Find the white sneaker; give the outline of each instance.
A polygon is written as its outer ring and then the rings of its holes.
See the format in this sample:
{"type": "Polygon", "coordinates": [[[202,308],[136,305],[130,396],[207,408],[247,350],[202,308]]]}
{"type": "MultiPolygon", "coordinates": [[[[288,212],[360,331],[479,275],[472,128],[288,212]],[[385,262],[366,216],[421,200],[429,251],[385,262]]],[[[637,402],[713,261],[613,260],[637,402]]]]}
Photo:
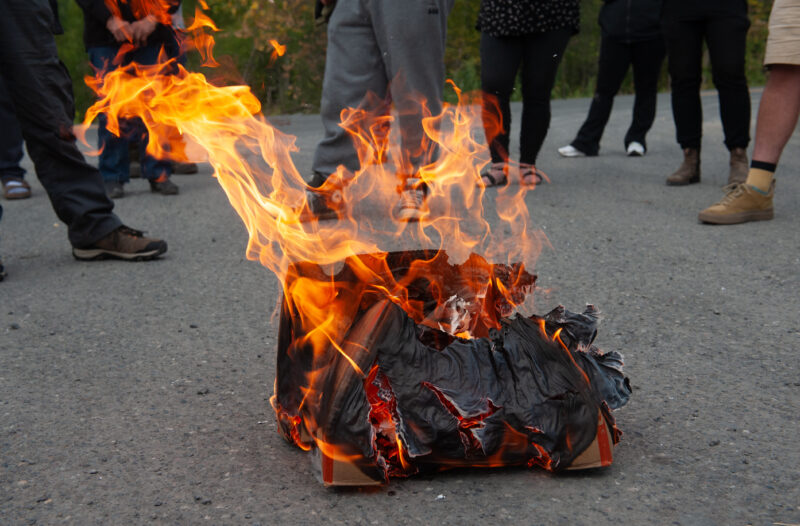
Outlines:
{"type": "Polygon", "coordinates": [[[575,148],[571,145],[567,145],[558,149],[558,153],[562,156],[567,158],[580,157],[585,157],[586,154],[575,148]]]}
{"type": "Polygon", "coordinates": [[[405,187],[400,194],[400,198],[395,208],[395,216],[397,220],[405,222],[414,222],[419,221],[428,213],[427,202],[426,204],[427,194],[425,184],[416,178],[408,178],[405,183],[405,187]]]}
{"type": "Polygon", "coordinates": [[[637,157],[645,155],[645,148],[641,143],[634,141],[629,144],[627,148],[627,155],[633,157],[637,157]]]}

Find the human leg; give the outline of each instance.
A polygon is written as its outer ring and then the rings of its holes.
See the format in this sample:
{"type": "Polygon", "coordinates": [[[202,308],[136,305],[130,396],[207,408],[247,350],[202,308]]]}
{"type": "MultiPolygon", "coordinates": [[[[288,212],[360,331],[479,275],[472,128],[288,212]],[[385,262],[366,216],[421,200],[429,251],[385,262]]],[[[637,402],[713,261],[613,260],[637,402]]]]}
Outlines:
{"type": "Polygon", "coordinates": [[[511,125],[510,100],[519,66],[522,59],[521,39],[517,37],[498,38],[482,32],[480,44],[482,104],[482,121],[491,157],[492,163],[507,163],[509,158],[509,148],[510,142],[509,133],[511,125]]]}
{"type": "Polygon", "coordinates": [[[23,155],[23,140],[13,105],[4,83],[0,79],[0,127],[3,131],[0,135],[0,183],[1,181],[6,199],[18,199],[30,197],[30,188],[24,180],[25,171],[20,165],[23,155]]]}
{"type": "Polygon", "coordinates": [[[361,108],[370,112],[382,111],[377,103],[385,98],[389,82],[368,13],[360,0],[339,0],[328,24],[328,43],[320,110],[325,137],[317,144],[312,164],[313,171],[321,175],[323,181],[341,165],[350,172],[356,172],[361,166],[351,136],[340,125],[341,111],[346,108],[361,108]],[[369,92],[375,93],[374,98],[365,101],[365,95],[369,92]]]}
{"type": "Polygon", "coordinates": [[[624,142],[626,148],[633,142],[638,142],[646,148],[646,135],[655,120],[658,82],[666,50],[662,37],[653,40],[638,42],[631,45],[633,75],[635,94],[631,126],[627,130],[624,142]]]}
{"type": "Polygon", "coordinates": [[[728,186],[726,194],[721,201],[700,212],[699,216],[700,221],[715,224],[735,224],[757,220],[767,220],[773,218],[774,173],[783,150],[795,130],[800,114],[800,64],[796,65],[772,65],[758,110],[753,160],[744,184],[735,184],[728,186]]]}
{"type": "MultiPolygon", "coordinates": [[[[105,184],[108,194],[114,198],[123,197],[122,185],[128,183],[130,178],[129,165],[129,140],[124,137],[127,127],[126,121],[120,120],[119,136],[108,129],[108,120],[105,113],[101,113],[98,117],[97,146],[99,151],[98,162],[98,168],[105,184]]],[[[88,48],[88,55],[90,63],[97,74],[105,74],[117,68],[113,61],[117,54],[117,49],[113,47],[98,47],[88,48]]]]}
{"type": "Polygon", "coordinates": [[[683,160],[678,169],[667,178],[666,185],[679,186],[700,182],[700,150],[702,135],[702,107],[699,92],[701,83],[702,63],[702,45],[705,33],[705,21],[681,20],[666,17],[662,21],[662,29],[665,37],[668,59],[668,66],[671,82],[671,97],[673,117],[676,129],[676,138],[683,151],[683,160]]]}
{"type": "Polygon", "coordinates": [[[706,35],[712,72],[712,78],[719,95],[720,113],[726,145],[730,151],[735,148],[747,148],[749,142],[750,114],[750,99],[745,71],[745,57],[746,37],[750,22],[744,12],[740,15],[712,18],[708,21],[706,35]]]}
{"type": "Polygon", "coordinates": [[[795,130],[800,112],[800,65],[786,64],[777,64],[770,67],[765,88],[762,94],[758,111],[753,156],[753,160],[777,165],[783,150],[795,130]]]}
{"type": "Polygon", "coordinates": [[[523,105],[520,142],[521,153],[520,163],[534,165],[550,124],[550,99],[558,67],[572,33],[568,28],[554,31],[523,37],[522,82],[523,105]]]}
{"type": "Polygon", "coordinates": [[[399,126],[404,156],[405,172],[415,173],[419,167],[434,161],[437,153],[433,143],[426,136],[423,129],[423,119],[428,116],[438,116],[441,112],[445,76],[444,59],[448,15],[455,0],[407,0],[400,2],[393,0],[373,1],[370,9],[376,40],[382,56],[386,75],[390,82],[391,99],[399,116],[399,126]]]}
{"type": "Polygon", "coordinates": [[[71,134],[73,109],[70,77],[57,57],[55,42],[51,33],[52,15],[47,0],[17,0],[9,2],[9,7],[0,21],[0,70],[13,101],[29,153],[36,167],[37,175],[45,188],[59,218],[67,224],[69,239],[73,246],[90,245],[121,225],[120,221],[112,212],[113,204],[105,195],[99,173],[86,162],[78,150],[71,134]]]}
{"type": "Polygon", "coordinates": [[[47,192],[57,216],[68,226],[68,236],[73,248],[73,254],[78,257],[77,251],[93,247],[100,248],[105,256],[129,259],[152,259],[167,250],[165,241],[144,238],[140,232],[127,229],[112,211],[113,203],[105,194],[99,172],[87,163],[76,146],[71,130],[74,111],[70,77],[63,64],[59,61],[52,32],[54,18],[48,0],[6,0],[4,14],[0,19],[0,76],[5,80],[30,155],[34,163],[40,181],[47,192]]]}
{"type": "MultiPolygon", "coordinates": [[[[125,159],[120,162],[125,166],[125,170],[129,175],[129,153],[128,146],[131,141],[138,143],[139,156],[142,177],[148,180],[152,191],[166,195],[174,195],[179,193],[178,187],[169,180],[172,173],[172,162],[167,159],[159,159],[147,151],[147,146],[150,139],[150,134],[140,118],[126,120],[122,136],[126,140],[125,159]]],[[[159,62],[160,47],[154,46],[144,46],[131,51],[125,56],[124,65],[135,63],[143,65],[155,65],[159,62]]],[[[163,144],[161,148],[168,149],[169,145],[163,144]]]]}
{"type": "Polygon", "coordinates": [[[730,170],[728,183],[741,183],[746,179],[748,168],[746,151],[750,138],[749,134],[751,113],[749,93],[745,71],[746,34],[750,24],[744,8],[742,12],[734,15],[712,18],[708,21],[706,37],[711,61],[713,80],[719,95],[720,113],[726,145],[730,152],[730,170]]]}
{"type": "Polygon", "coordinates": [[[613,101],[624,79],[631,62],[633,45],[622,43],[604,36],[601,41],[598,65],[598,71],[595,91],[587,117],[571,144],[575,148],[587,155],[592,156],[599,154],[599,144],[610,115],[613,105],[613,101]]]}

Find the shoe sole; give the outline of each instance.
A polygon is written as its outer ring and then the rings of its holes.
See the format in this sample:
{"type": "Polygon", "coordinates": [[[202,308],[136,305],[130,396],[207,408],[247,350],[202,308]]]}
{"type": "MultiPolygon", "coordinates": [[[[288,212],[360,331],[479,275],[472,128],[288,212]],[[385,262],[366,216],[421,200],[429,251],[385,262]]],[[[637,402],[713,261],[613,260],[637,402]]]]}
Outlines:
{"type": "Polygon", "coordinates": [[[99,249],[83,249],[73,248],[73,255],[76,260],[88,261],[110,259],[118,259],[128,261],[145,261],[153,259],[166,252],[167,248],[165,246],[149,251],[135,254],[118,252],[99,249]]]}
{"type": "Polygon", "coordinates": [[[686,186],[691,184],[695,184],[700,182],[700,178],[701,177],[697,176],[685,181],[673,181],[667,180],[666,183],[667,186],[686,186]]]}
{"type": "Polygon", "coordinates": [[[409,209],[402,209],[397,212],[396,216],[396,220],[402,222],[418,222],[422,220],[428,213],[427,211],[414,208],[409,209]]]}
{"type": "Polygon", "coordinates": [[[321,221],[338,219],[339,215],[336,211],[332,210],[319,213],[318,214],[310,212],[304,212],[299,215],[298,220],[301,223],[306,223],[310,222],[314,220],[321,221]]]}
{"type": "Polygon", "coordinates": [[[698,215],[698,219],[703,223],[724,225],[736,224],[753,221],[770,220],[774,217],[774,209],[767,209],[769,210],[743,212],[724,215],[705,214],[702,212],[698,215]]]}
{"type": "Polygon", "coordinates": [[[558,153],[563,157],[566,158],[573,158],[586,157],[587,155],[583,153],[563,153],[559,151],[558,153]]]}

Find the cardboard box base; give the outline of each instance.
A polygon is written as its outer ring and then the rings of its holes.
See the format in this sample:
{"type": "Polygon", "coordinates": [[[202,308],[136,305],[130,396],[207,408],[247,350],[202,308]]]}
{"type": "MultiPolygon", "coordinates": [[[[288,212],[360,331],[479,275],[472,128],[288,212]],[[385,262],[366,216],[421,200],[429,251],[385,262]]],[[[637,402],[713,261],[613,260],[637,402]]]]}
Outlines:
{"type": "Polygon", "coordinates": [[[599,414],[597,434],[594,440],[570,465],[567,470],[576,470],[596,468],[609,466],[613,461],[613,440],[609,429],[602,414],[599,414]]]}

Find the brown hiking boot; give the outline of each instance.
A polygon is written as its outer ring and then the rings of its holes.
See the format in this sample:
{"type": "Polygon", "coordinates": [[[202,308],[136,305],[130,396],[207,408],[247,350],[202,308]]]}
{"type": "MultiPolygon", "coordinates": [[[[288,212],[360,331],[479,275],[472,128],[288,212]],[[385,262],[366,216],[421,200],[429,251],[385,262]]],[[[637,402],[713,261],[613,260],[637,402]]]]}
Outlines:
{"type": "Polygon", "coordinates": [[[745,182],[749,171],[748,160],[745,148],[733,148],[730,152],[730,169],[728,181],[728,184],[741,183],[745,182]]]}
{"type": "Polygon", "coordinates": [[[666,179],[669,186],[684,186],[688,184],[700,183],[700,150],[697,148],[683,148],[683,161],[676,171],[666,179]]]}
{"type": "Polygon", "coordinates": [[[775,184],[773,179],[769,192],[765,193],[748,184],[733,184],[726,187],[726,194],[720,202],[700,212],[698,217],[700,221],[713,224],[735,224],[752,221],[763,220],[769,220],[773,218],[773,199],[775,184]]]}
{"type": "Polygon", "coordinates": [[[683,148],[684,160],[678,169],[666,179],[666,184],[672,186],[678,186],[691,184],[700,182],[700,154],[699,149],[693,148],[683,148]]]}
{"type": "Polygon", "coordinates": [[[111,258],[133,261],[141,261],[153,259],[167,251],[166,241],[144,237],[143,232],[125,226],[121,226],[116,229],[89,247],[85,248],[73,248],[73,256],[79,260],[93,260],[111,258]]]}

